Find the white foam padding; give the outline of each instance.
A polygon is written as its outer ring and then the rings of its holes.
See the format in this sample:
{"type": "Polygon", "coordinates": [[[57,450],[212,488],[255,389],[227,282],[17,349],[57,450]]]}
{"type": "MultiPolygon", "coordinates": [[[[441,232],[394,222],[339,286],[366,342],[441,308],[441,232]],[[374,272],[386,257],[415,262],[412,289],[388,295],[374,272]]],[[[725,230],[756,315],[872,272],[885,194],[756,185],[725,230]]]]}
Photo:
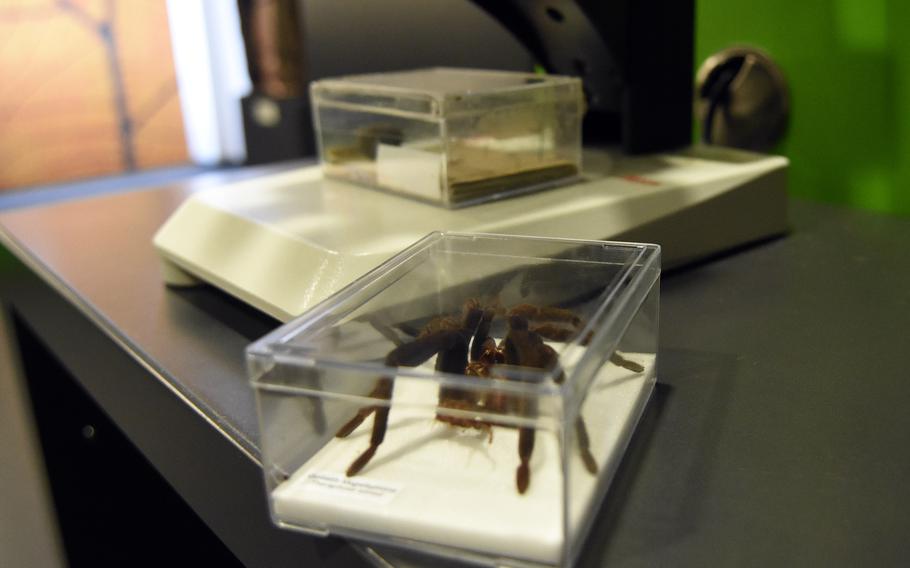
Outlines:
{"type": "MultiPolygon", "coordinates": [[[[401,377],[396,380],[386,437],[373,458],[358,475],[348,478],[343,472],[368,446],[374,418],[370,417],[345,439],[335,438],[272,493],[274,514],[286,523],[327,528],[331,532],[340,528],[421,541],[484,553],[550,563],[558,563],[563,551],[562,461],[555,432],[537,430],[531,465],[531,482],[524,495],[516,490],[516,469],[518,465],[518,429],[494,425],[492,442],[481,430],[452,427],[434,418],[439,385],[432,381],[401,377]]],[[[638,374],[610,363],[603,366],[584,403],[582,413],[591,441],[591,450],[602,474],[614,471],[615,461],[620,459],[653,385],[654,355],[627,354],[623,356],[645,366],[645,371],[638,374]]],[[[569,451],[569,465],[570,533],[579,529],[595,497],[597,478],[585,470],[577,447],[569,451]]]]}

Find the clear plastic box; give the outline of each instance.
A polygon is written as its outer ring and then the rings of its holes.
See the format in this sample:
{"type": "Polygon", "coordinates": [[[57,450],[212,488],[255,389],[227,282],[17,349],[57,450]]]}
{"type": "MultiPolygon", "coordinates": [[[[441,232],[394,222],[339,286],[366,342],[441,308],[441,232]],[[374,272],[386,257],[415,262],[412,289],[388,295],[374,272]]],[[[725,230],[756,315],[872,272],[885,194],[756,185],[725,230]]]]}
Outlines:
{"type": "Polygon", "coordinates": [[[257,395],[265,476],[273,519],[278,525],[320,535],[333,534],[455,557],[491,566],[568,566],[576,557],[654,385],[657,362],[660,250],[656,245],[434,232],[300,317],[248,347],[248,369],[257,395]]]}
{"type": "Polygon", "coordinates": [[[325,175],[399,193],[452,208],[563,183],[577,178],[581,170],[581,121],[584,110],[582,86],[577,78],[520,73],[444,68],[433,68],[410,71],[361,75],[320,80],[311,84],[315,129],[325,175]]]}

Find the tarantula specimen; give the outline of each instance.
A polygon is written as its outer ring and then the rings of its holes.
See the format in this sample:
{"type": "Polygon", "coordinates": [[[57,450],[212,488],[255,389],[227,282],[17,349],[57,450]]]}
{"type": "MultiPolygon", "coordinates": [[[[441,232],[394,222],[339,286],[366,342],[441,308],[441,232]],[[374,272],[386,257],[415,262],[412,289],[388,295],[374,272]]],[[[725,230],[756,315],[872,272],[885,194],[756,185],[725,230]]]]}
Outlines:
{"type": "MultiPolygon", "coordinates": [[[[384,358],[387,367],[414,367],[422,364],[436,355],[435,369],[442,372],[476,377],[480,380],[508,380],[494,372],[497,365],[542,369],[554,369],[558,362],[558,353],[543,340],[566,342],[578,334],[582,326],[581,319],[570,310],[522,304],[505,311],[483,306],[479,301],[472,299],[465,302],[461,316],[441,316],[433,318],[410,342],[403,343],[388,329],[380,330],[398,345],[384,358]],[[508,330],[499,344],[490,335],[490,330],[498,311],[505,314],[508,330]]],[[[442,386],[438,396],[438,408],[461,411],[456,416],[439,411],[435,419],[453,426],[483,430],[492,438],[492,427],[508,425],[470,416],[472,412],[491,414],[512,414],[525,417],[536,414],[535,402],[532,398],[500,392],[482,394],[457,387],[442,386]]],[[[375,415],[369,447],[354,460],[346,471],[347,476],[357,475],[372,458],[383,441],[387,427],[390,408],[388,404],[365,406],[336,432],[336,437],[345,438],[371,415],[375,415]]],[[[524,494],[530,485],[529,462],[534,448],[535,428],[520,426],[518,430],[518,451],[519,463],[516,473],[516,484],[519,494],[524,494]]],[[[589,439],[583,419],[579,416],[575,422],[576,436],[582,461],[590,474],[596,474],[598,466],[590,450],[589,439]]],[[[392,396],[394,382],[392,377],[382,377],[377,382],[369,397],[389,401],[392,396]]],[[[643,367],[614,353],[609,361],[634,372],[643,372],[643,367]]],[[[560,372],[554,380],[560,384],[565,378],[560,372]]]]}

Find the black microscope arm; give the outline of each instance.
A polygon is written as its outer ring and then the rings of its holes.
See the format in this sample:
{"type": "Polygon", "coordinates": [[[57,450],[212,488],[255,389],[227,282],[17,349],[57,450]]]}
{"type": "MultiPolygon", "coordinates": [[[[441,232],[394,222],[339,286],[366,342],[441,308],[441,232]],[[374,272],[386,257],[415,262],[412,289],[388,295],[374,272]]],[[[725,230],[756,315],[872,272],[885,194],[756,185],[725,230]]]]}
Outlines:
{"type": "Polygon", "coordinates": [[[691,134],[694,31],[694,0],[471,0],[497,20],[524,45],[548,72],[582,77],[589,108],[584,122],[586,141],[596,143],[620,143],[628,153],[656,152],[686,145],[691,142],[691,134]]]}

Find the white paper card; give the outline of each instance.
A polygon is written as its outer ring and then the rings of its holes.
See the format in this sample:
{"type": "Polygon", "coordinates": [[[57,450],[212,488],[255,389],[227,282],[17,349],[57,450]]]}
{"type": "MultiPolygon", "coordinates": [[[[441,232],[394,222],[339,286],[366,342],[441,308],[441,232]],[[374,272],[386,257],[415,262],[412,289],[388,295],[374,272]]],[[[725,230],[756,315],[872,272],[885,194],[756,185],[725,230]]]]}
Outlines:
{"type": "MultiPolygon", "coordinates": [[[[275,515],[286,522],[323,528],[365,531],[437,544],[549,563],[557,562],[563,552],[563,473],[559,440],[554,433],[539,429],[530,462],[531,482],[525,495],[516,491],[516,468],[519,461],[517,428],[494,427],[492,440],[486,432],[449,426],[436,419],[435,403],[438,399],[438,385],[431,381],[397,376],[385,439],[374,457],[357,476],[347,477],[342,472],[369,446],[374,420],[366,420],[346,438],[335,438],[271,493],[275,515]],[[360,498],[342,484],[364,482],[366,499],[360,498]]],[[[625,356],[645,366],[644,373],[634,373],[615,365],[605,365],[588,394],[583,410],[591,446],[601,474],[610,475],[623,454],[629,431],[633,429],[653,385],[654,356],[627,352],[625,356]]],[[[581,529],[590,502],[596,497],[599,478],[582,468],[577,450],[569,456],[575,462],[566,481],[571,488],[568,526],[570,535],[581,529]]]]}
{"type": "Polygon", "coordinates": [[[379,144],[377,149],[376,166],[378,184],[383,187],[400,191],[436,201],[441,198],[442,157],[439,153],[431,152],[408,147],[379,144]]]}
{"type": "Polygon", "coordinates": [[[343,474],[327,472],[312,472],[307,475],[305,481],[302,485],[306,490],[329,494],[341,498],[351,498],[385,504],[390,503],[401,489],[400,485],[382,481],[373,480],[362,477],[348,477],[343,474]]]}

